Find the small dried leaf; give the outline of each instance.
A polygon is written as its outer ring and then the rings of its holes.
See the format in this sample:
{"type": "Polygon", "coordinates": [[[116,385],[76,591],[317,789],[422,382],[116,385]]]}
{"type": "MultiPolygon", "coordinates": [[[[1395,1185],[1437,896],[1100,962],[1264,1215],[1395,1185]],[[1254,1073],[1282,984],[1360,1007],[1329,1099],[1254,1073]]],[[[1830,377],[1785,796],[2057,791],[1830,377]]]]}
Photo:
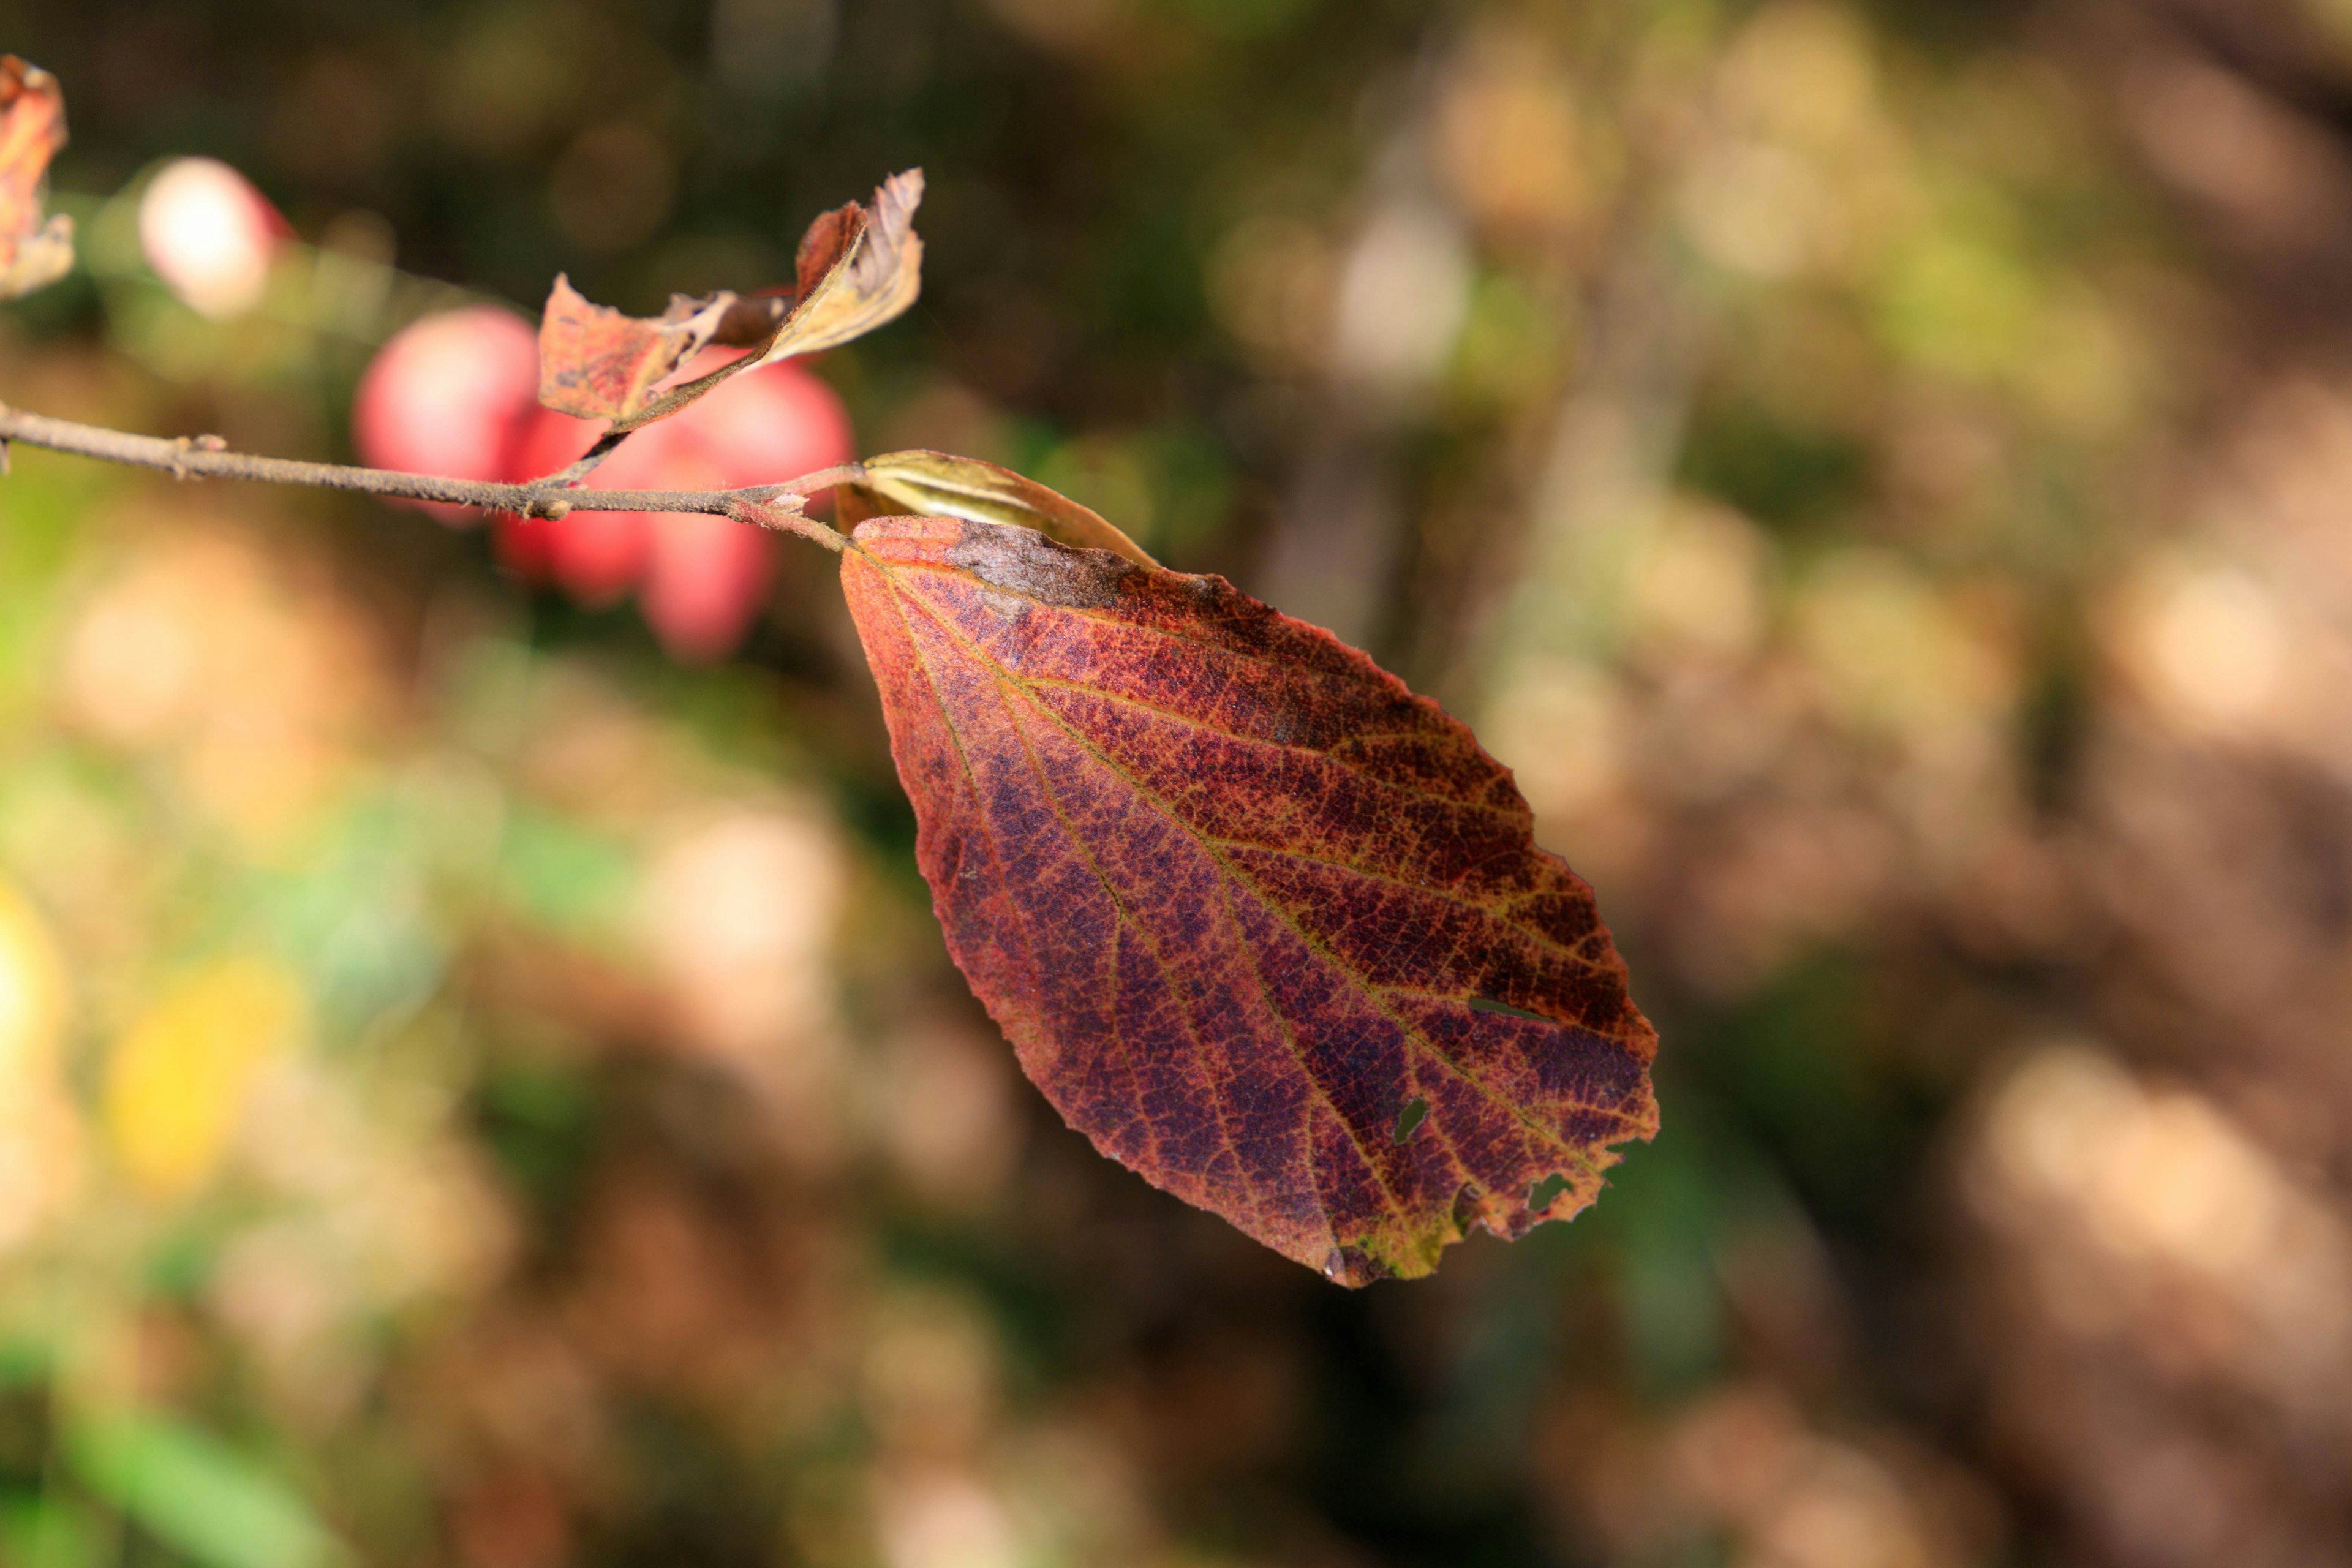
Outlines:
{"type": "Polygon", "coordinates": [[[859,518],[890,514],[946,517],[1032,528],[1066,545],[1108,550],[1146,568],[1159,565],[1155,559],[1114,525],[1091,510],[1022,475],[984,461],[917,448],[863,460],[859,518]]]}
{"type": "Polygon", "coordinates": [[[910,225],[923,185],[919,170],[895,176],[877,190],[871,210],[854,202],[817,218],[803,238],[798,259],[798,289],[793,301],[722,291],[698,299],[677,296],[658,319],[633,318],[587,300],[559,276],[542,320],[541,402],[577,417],[609,419],[624,432],[677,414],[738,373],[848,342],[903,313],[919,295],[922,245],[910,225]],[[665,383],[704,349],[714,345],[746,348],[749,353],[695,380],[668,387],[665,383]]]}
{"type": "Polygon", "coordinates": [[[1327,632],[1283,616],[1216,579],[1145,568],[1106,552],[1067,548],[1030,529],[957,519],[885,517],[859,525],[841,566],[854,619],[883,696],[897,767],[918,813],[918,855],[951,953],[1039,1086],[1072,1126],[1145,1178],[1342,1284],[1431,1272],[1443,1247],[1476,1226],[1510,1238],[1591,1203],[1618,1143],[1654,1133],[1654,1032],[1628,998],[1625,973],[1584,881],[1533,841],[1531,816],[1510,777],[1462,725],[1327,632]]]}
{"type": "Polygon", "coordinates": [[[794,308],[774,340],[759,354],[761,364],[839,345],[886,324],[911,307],[919,294],[923,247],[911,224],[925,186],[919,168],[896,174],[877,190],[870,209],[853,203],[818,218],[804,236],[798,257],[799,294],[794,308]]]}
{"type": "Polygon", "coordinates": [[[540,336],[541,378],[538,400],[546,406],[576,417],[625,420],[652,402],[658,385],[748,313],[740,308],[750,303],[725,290],[699,300],[676,295],[660,319],[633,318],[587,300],[560,274],[543,312],[540,336]]]}
{"type": "Polygon", "coordinates": [[[56,77],[12,55],[0,58],[0,299],[21,297],[57,280],[71,268],[74,258],[71,220],[63,215],[44,218],[43,195],[47,164],[67,141],[62,92],[56,77]]]}

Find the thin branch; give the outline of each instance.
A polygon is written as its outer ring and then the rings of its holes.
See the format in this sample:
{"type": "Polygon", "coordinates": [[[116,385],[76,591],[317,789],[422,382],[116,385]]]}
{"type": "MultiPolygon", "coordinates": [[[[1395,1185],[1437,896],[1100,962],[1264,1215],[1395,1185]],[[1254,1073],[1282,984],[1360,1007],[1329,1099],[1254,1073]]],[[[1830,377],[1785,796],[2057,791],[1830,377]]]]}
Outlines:
{"type": "Polygon", "coordinates": [[[5,471],[5,449],[12,442],[101,460],[170,472],[175,479],[213,478],[315,488],[463,506],[527,517],[559,519],[573,511],[688,512],[716,515],[806,538],[838,552],[846,543],[836,531],[802,514],[805,496],[863,475],[859,465],[850,464],[776,484],[715,491],[634,491],[567,489],[555,493],[546,479],[525,484],[505,484],[233,453],[216,436],[162,439],[38,416],[0,405],[0,471],[5,471]]]}

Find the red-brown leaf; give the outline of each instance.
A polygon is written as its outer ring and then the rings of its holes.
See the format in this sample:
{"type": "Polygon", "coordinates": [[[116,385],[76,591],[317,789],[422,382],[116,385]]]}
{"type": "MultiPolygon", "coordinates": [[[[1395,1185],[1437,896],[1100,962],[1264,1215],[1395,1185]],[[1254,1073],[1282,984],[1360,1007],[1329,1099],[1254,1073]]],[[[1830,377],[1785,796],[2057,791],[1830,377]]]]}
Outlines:
{"type": "Polygon", "coordinates": [[[544,310],[540,332],[541,378],[539,402],[554,410],[581,418],[627,419],[650,404],[659,384],[710,343],[739,300],[726,291],[701,300],[676,295],[662,318],[634,318],[588,300],[559,274],[544,310]]]}
{"type": "Polygon", "coordinates": [[[62,94],[56,78],[14,56],[0,57],[0,300],[26,294],[54,281],[70,268],[73,258],[71,220],[61,215],[43,220],[42,190],[49,161],[67,141],[62,94]]]}
{"type": "Polygon", "coordinates": [[[955,519],[887,517],[862,523],[842,562],[847,599],[882,690],[897,764],[919,816],[919,857],[952,953],[1047,1098],[1105,1152],[1289,1257],[1347,1284],[1430,1272],[1444,1247],[1477,1224],[1507,1237],[1580,1211],[1596,1196],[1614,1144],[1655,1131],[1648,1068],[1655,1047],[1586,884],[1532,841],[1530,815],[1509,776],[1461,725],[1349,647],[1211,578],[1144,568],[1107,552],[1070,549],[1025,528],[955,519]],[[1547,1209],[1530,1212],[1532,1190],[1558,1174],[1547,1209]]]}

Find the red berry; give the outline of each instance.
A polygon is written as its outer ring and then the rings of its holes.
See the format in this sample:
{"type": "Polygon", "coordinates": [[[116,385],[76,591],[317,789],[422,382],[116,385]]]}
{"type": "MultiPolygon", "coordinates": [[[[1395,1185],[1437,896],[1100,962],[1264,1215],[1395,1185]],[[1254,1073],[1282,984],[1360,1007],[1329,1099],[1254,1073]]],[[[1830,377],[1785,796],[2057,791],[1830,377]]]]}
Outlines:
{"type": "MultiPolygon", "coordinates": [[[[500,557],[522,575],[552,577],[582,602],[603,603],[642,583],[642,610],[667,648],[683,660],[712,660],[732,650],[756,615],[767,584],[772,537],[756,528],[699,514],[641,514],[576,511],[558,521],[502,519],[500,557]]],[[[633,435],[585,480],[588,488],[625,489],[717,489],[789,479],[849,459],[855,449],[847,415],[831,388],[798,365],[787,364],[740,374],[680,415],[633,435]]],[[[561,470],[586,450],[604,426],[541,408],[530,416],[512,447],[506,478],[518,481],[561,470]]]]}
{"type": "Polygon", "coordinates": [[[732,652],[758,613],[768,584],[775,540],[764,531],[706,514],[660,514],[654,518],[647,576],[640,600],[641,612],[667,650],[682,662],[710,662],[732,652]]]}
{"type": "Polygon", "coordinates": [[[856,456],[855,439],[847,412],[830,385],[794,362],[739,374],[679,416],[712,450],[719,466],[719,485],[735,488],[791,479],[850,460],[856,456]]]}
{"type": "MultiPolygon", "coordinates": [[[[372,467],[492,482],[507,479],[520,423],[537,409],[538,353],[536,334],[527,322],[503,308],[482,304],[423,318],[402,331],[380,350],[359,384],[353,409],[353,437],[362,460],[372,467]]],[[[479,514],[461,507],[422,503],[417,503],[452,525],[469,525],[479,514]]]]}

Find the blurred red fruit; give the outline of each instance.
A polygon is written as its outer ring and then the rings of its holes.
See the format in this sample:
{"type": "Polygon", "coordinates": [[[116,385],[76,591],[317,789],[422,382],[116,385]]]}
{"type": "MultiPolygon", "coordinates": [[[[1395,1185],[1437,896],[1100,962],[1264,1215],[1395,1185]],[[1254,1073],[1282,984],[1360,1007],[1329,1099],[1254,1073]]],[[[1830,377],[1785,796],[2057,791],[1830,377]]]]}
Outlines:
{"type": "MultiPolygon", "coordinates": [[[[539,367],[536,332],[527,322],[503,308],[483,304],[426,317],[404,329],[380,350],[359,385],[353,409],[353,437],[362,462],[376,468],[491,481],[512,479],[511,452],[521,424],[535,410],[539,367]]],[[[453,526],[478,521],[477,512],[456,506],[402,502],[422,506],[453,526]]]]}
{"type": "Polygon", "coordinates": [[[258,305],[265,295],[275,250],[292,232],[281,216],[241,174],[224,163],[209,158],[181,158],[169,163],[150,180],[142,195],[138,217],[142,248],[150,265],[179,299],[200,313],[220,321],[244,315],[258,305]]]}
{"type": "Polygon", "coordinates": [[[685,662],[710,662],[730,654],[757,615],[768,584],[775,537],[762,530],[704,514],[662,514],[654,518],[648,574],[639,604],[647,621],[670,655],[685,662]]]}
{"type": "Polygon", "coordinates": [[[671,422],[697,435],[716,463],[715,485],[731,489],[786,479],[853,459],[856,441],[847,413],[833,388],[798,363],[788,363],[738,375],[671,422]]]}
{"type": "Polygon", "coordinates": [[[580,603],[597,607],[617,601],[642,579],[649,555],[650,518],[645,513],[585,511],[548,523],[542,549],[546,574],[580,603]]]}
{"type": "MultiPolygon", "coordinates": [[[[482,305],[427,318],[403,331],[383,348],[362,381],[353,409],[354,440],[362,460],[375,468],[516,483],[562,470],[583,454],[606,426],[539,406],[537,336],[527,323],[499,308],[482,305]]],[[[684,661],[720,658],[736,646],[756,615],[768,581],[772,537],[761,531],[710,516],[582,511],[554,521],[501,516],[496,546],[501,563],[522,578],[554,582],[583,604],[606,605],[640,587],[642,612],[667,650],[684,661]]],[[[740,374],[677,416],[650,426],[624,443],[584,481],[591,489],[712,490],[786,479],[851,459],[855,447],[847,414],[832,388],[795,363],[740,374]]],[[[475,514],[456,507],[425,506],[446,521],[468,522],[475,514]]],[[[687,369],[699,374],[722,361],[713,356],[687,369]]]]}
{"type": "MultiPolygon", "coordinates": [[[[766,585],[773,538],[761,530],[703,515],[575,512],[559,521],[500,519],[500,558],[520,574],[550,576],[584,603],[604,603],[642,583],[641,608],[666,648],[684,661],[721,658],[737,645],[757,612],[766,585]]],[[[789,479],[850,459],[855,448],[847,414],[831,388],[799,365],[787,363],[740,375],[674,418],[649,426],[621,446],[585,482],[592,489],[726,489],[789,479]]],[[[511,475],[518,479],[560,470],[584,452],[604,426],[538,408],[513,446],[511,475]]]]}
{"type": "MultiPolygon", "coordinates": [[[[651,525],[648,514],[583,510],[555,521],[500,517],[501,535],[515,535],[513,545],[502,543],[501,557],[518,572],[551,579],[583,604],[599,605],[615,600],[641,581],[649,554],[651,525]]],[[[683,416],[647,426],[623,444],[585,481],[589,488],[634,489],[705,488],[709,481],[701,444],[686,434],[683,416]]],[[[511,473],[520,480],[562,470],[588,449],[605,425],[535,407],[524,423],[511,452],[511,473]]]]}

